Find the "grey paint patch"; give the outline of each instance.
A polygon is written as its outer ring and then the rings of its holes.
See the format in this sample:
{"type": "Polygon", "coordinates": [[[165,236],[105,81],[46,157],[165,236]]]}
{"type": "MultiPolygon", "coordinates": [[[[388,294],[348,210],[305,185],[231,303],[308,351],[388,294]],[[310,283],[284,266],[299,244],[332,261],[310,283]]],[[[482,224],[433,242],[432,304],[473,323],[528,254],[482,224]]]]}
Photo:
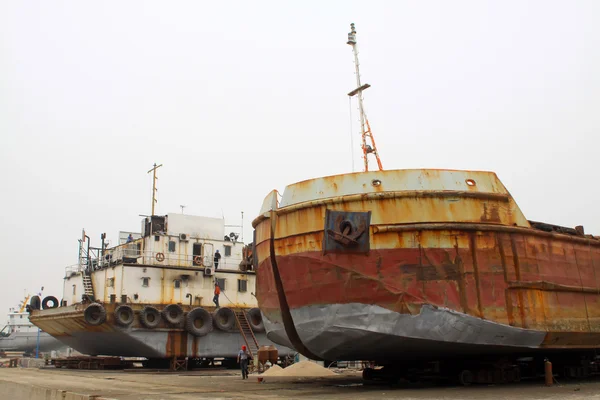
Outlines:
{"type": "MultiPolygon", "coordinates": [[[[545,336],[545,332],[522,329],[488,321],[451,310],[424,305],[418,315],[400,314],[375,305],[353,303],[318,306],[311,306],[291,310],[292,316],[299,334],[305,346],[318,355],[329,360],[397,360],[411,358],[448,356],[472,353],[502,353],[526,349],[535,349],[541,344],[545,336]]],[[[282,325],[263,316],[269,338],[277,343],[289,344],[282,325]]]]}

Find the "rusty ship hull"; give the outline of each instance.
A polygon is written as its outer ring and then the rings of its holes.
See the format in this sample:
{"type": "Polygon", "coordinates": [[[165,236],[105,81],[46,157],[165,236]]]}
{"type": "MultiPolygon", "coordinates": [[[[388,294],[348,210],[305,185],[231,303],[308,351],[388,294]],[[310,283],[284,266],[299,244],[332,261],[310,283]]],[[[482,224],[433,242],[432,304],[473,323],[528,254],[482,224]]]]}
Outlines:
{"type": "MultiPolygon", "coordinates": [[[[80,304],[40,311],[32,311],[31,320],[59,341],[83,354],[94,355],[132,357],[142,357],[150,359],[183,358],[213,358],[218,357],[235,358],[239,349],[245,342],[239,332],[234,329],[228,331],[214,330],[202,337],[197,337],[186,331],[183,323],[174,326],[163,322],[156,328],[148,329],[137,321],[126,327],[120,326],[114,319],[115,310],[120,304],[104,304],[108,316],[106,322],[97,326],[92,326],[86,321],[84,313],[89,304],[80,304]]],[[[255,332],[256,339],[261,343],[273,344],[266,337],[265,333],[255,332]]],[[[286,349],[281,349],[282,354],[287,355],[286,349]]],[[[136,308],[134,312],[138,313],[143,308],[136,308]]]]}
{"type": "Polygon", "coordinates": [[[397,170],[340,175],[304,181],[287,187],[279,203],[274,191],[265,200],[260,215],[255,221],[257,253],[257,296],[269,338],[277,343],[294,348],[309,357],[330,360],[370,360],[382,362],[420,358],[459,357],[468,354],[491,354],[594,349],[600,346],[600,239],[577,230],[527,221],[512,197],[493,172],[439,170],[397,170]]]}

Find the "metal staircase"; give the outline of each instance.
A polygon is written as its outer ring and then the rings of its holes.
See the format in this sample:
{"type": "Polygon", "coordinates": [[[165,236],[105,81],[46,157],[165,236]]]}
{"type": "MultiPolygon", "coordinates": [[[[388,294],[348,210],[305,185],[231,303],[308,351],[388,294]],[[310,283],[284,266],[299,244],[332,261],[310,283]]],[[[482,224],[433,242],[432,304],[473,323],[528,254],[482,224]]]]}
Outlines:
{"type": "Polygon", "coordinates": [[[83,271],[82,274],[84,290],[85,294],[93,300],[94,298],[94,293],[92,281],[90,275],[85,271],[83,271]]]}
{"type": "Polygon", "coordinates": [[[258,342],[256,338],[248,321],[246,314],[243,310],[235,310],[234,314],[236,319],[237,325],[243,338],[247,348],[252,358],[256,356],[258,352],[259,346],[258,342]]]}
{"type": "MultiPolygon", "coordinates": [[[[82,239],[79,239],[79,261],[78,259],[79,270],[82,275],[84,290],[84,296],[88,297],[91,301],[95,300],[92,280],[91,278],[93,258],[92,250],[89,244],[89,236],[85,235],[85,230],[82,233],[82,239]],[[85,243],[87,238],[87,248],[85,243]]],[[[98,260],[99,253],[95,254],[95,259],[98,260]]]]}

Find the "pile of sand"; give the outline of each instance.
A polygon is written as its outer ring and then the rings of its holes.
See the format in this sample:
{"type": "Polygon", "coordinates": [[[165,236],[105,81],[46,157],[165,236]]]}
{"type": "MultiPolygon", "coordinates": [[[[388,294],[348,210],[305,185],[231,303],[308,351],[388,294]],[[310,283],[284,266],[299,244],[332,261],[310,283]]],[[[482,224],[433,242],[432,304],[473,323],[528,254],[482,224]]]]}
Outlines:
{"type": "Polygon", "coordinates": [[[278,376],[276,375],[280,373],[280,371],[283,371],[283,367],[282,369],[279,365],[275,364],[276,365],[272,365],[268,370],[261,374],[261,376],[278,376]]]}
{"type": "Polygon", "coordinates": [[[309,361],[301,361],[283,369],[275,365],[261,375],[263,376],[280,377],[317,377],[336,376],[336,373],[313,362],[309,361]]]}

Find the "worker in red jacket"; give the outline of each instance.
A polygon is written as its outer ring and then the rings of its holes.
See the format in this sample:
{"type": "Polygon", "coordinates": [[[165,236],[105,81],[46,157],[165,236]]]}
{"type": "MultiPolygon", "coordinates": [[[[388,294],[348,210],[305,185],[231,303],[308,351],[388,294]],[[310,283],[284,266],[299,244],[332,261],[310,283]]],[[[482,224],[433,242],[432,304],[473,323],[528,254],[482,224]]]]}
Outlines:
{"type": "Polygon", "coordinates": [[[219,296],[221,292],[218,282],[215,282],[215,287],[213,301],[215,304],[218,309],[219,307],[219,296]]]}

